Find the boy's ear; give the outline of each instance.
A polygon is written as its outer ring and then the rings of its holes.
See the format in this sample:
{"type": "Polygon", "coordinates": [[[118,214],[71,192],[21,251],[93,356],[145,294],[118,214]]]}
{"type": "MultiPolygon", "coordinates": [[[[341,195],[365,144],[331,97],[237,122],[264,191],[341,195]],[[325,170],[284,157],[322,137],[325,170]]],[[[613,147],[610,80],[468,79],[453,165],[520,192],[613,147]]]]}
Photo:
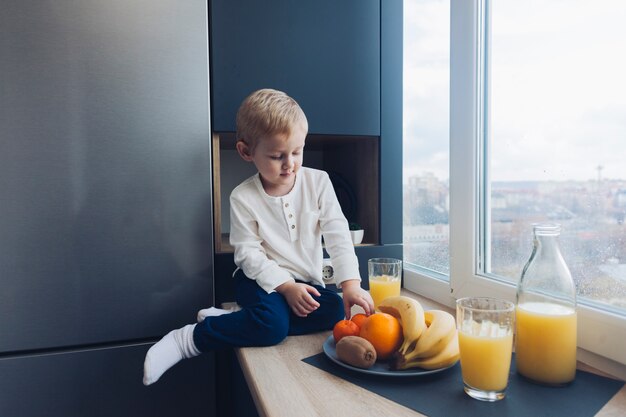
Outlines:
{"type": "Polygon", "coordinates": [[[252,161],[252,157],[251,152],[249,146],[242,140],[240,140],[236,142],[236,148],[238,152],[242,159],[246,161],[252,161]]]}

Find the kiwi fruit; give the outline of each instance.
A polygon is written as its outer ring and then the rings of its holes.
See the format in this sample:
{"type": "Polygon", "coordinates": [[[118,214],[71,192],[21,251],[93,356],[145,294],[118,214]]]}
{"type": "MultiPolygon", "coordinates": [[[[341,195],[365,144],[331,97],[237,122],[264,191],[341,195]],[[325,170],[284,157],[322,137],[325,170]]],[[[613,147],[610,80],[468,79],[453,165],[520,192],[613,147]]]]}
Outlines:
{"type": "Polygon", "coordinates": [[[343,362],[358,368],[367,369],[371,367],[376,362],[377,356],[374,346],[367,340],[358,336],[344,336],[336,345],[336,349],[337,357],[343,362]]]}

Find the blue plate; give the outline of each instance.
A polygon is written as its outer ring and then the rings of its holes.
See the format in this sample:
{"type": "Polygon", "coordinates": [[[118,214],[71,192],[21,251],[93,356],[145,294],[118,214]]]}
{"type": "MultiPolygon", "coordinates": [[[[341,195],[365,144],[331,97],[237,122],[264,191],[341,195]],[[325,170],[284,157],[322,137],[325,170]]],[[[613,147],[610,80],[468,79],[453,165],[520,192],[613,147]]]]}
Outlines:
{"type": "Polygon", "coordinates": [[[364,369],[355,367],[340,361],[336,353],[335,344],[333,336],[331,334],[326,340],[323,345],[323,351],[328,358],[335,363],[345,368],[361,373],[375,375],[379,375],[397,377],[404,377],[428,375],[441,372],[454,366],[454,364],[449,366],[432,370],[428,370],[419,368],[415,368],[404,370],[390,370],[390,364],[386,362],[378,361],[369,369],[364,369]]]}

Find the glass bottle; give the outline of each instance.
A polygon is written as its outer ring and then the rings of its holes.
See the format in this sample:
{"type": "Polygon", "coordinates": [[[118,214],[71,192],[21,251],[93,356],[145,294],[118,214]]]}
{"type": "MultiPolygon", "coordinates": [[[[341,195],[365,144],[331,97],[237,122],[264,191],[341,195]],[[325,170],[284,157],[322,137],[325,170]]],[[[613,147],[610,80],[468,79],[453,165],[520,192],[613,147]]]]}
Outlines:
{"type": "Polygon", "coordinates": [[[517,289],[516,305],[516,364],[518,373],[535,382],[551,385],[566,385],[575,379],[576,365],[576,339],[577,335],[576,290],[571,274],[561,254],[558,241],[561,228],[559,224],[536,224],[533,228],[534,235],[532,254],[523,269],[517,289]]]}

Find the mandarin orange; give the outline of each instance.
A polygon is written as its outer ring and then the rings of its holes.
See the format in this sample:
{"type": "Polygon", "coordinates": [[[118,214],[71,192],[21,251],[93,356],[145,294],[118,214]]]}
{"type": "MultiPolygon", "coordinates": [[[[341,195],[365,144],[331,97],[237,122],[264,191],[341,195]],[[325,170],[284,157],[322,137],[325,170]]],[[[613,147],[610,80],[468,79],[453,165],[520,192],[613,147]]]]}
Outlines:
{"type": "Polygon", "coordinates": [[[363,323],[367,318],[367,317],[369,317],[362,313],[359,313],[352,316],[350,320],[354,322],[361,328],[363,323]]]}
{"type": "Polygon", "coordinates": [[[339,342],[343,337],[348,336],[358,336],[360,332],[359,326],[355,323],[349,320],[341,320],[336,323],[333,329],[333,336],[335,343],[339,342]]]}

